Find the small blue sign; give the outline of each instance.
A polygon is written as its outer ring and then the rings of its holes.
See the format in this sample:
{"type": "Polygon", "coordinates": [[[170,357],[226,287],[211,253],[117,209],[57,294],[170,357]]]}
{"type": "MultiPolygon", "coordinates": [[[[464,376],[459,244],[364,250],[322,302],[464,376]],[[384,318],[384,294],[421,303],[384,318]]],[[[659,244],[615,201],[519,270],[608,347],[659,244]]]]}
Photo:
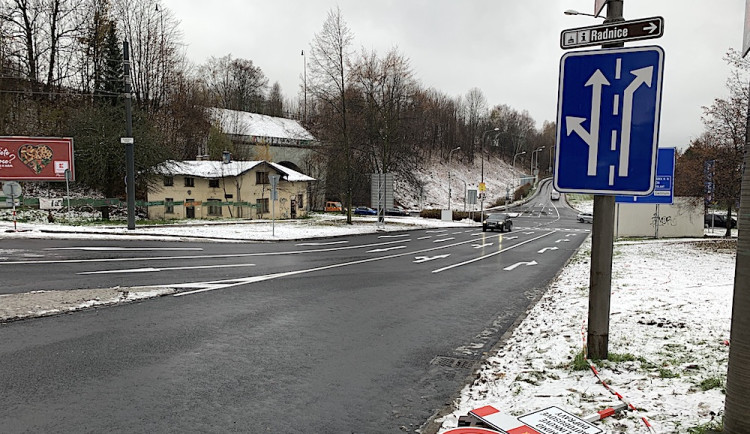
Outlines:
{"type": "Polygon", "coordinates": [[[655,204],[673,204],[673,184],[675,164],[675,148],[658,148],[656,175],[654,192],[646,196],[616,196],[616,203],[632,203],[655,204]]]}
{"type": "Polygon", "coordinates": [[[562,192],[618,195],[648,195],[654,190],[661,100],[664,52],[660,46],[650,46],[565,53],[561,60],[557,120],[555,174],[555,188],[562,192]]]}

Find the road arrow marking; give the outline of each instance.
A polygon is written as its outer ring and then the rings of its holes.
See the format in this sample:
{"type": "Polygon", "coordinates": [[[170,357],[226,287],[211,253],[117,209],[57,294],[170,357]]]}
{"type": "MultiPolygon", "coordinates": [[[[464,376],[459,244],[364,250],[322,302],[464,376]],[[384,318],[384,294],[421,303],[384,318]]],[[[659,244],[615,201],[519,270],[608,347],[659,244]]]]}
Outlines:
{"type": "Polygon", "coordinates": [[[450,254],[446,254],[442,255],[439,255],[430,257],[428,256],[415,256],[415,260],[412,262],[417,263],[422,263],[438,259],[441,259],[446,258],[450,256],[450,254]]]}
{"type": "Polygon", "coordinates": [[[522,234],[529,235],[533,234],[536,232],[531,231],[533,232],[525,232],[522,234]]]}
{"type": "Polygon", "coordinates": [[[531,261],[527,262],[519,262],[503,269],[506,271],[511,271],[518,267],[523,265],[528,266],[538,265],[539,264],[535,261],[531,261]]]}
{"type": "Polygon", "coordinates": [[[570,242],[570,240],[566,238],[564,239],[560,239],[555,241],[555,243],[566,242],[570,242]]]}
{"type": "Polygon", "coordinates": [[[450,238],[441,239],[437,239],[432,242],[437,243],[453,240],[455,239],[454,237],[450,237],[450,238]]]}
{"type": "Polygon", "coordinates": [[[582,124],[586,119],[580,117],[566,116],[567,130],[567,136],[573,132],[577,133],[589,147],[587,173],[588,176],[596,176],[596,171],[598,155],[598,149],[602,92],[602,87],[610,84],[602,72],[598,68],[584,85],[587,86],[592,86],[592,92],[590,122],[590,131],[586,131],[582,124]]]}
{"type": "Polygon", "coordinates": [[[650,22],[649,25],[644,27],[643,30],[649,32],[649,34],[651,34],[658,29],[658,27],[654,22],[650,22]]]}
{"type": "Polygon", "coordinates": [[[477,249],[485,247],[487,247],[491,246],[495,243],[486,243],[482,244],[474,244],[471,246],[477,249]]]}
{"type": "Polygon", "coordinates": [[[551,251],[558,250],[558,247],[547,247],[538,251],[538,253],[542,254],[546,252],[547,251],[551,251]]]}
{"type": "Polygon", "coordinates": [[[510,241],[508,240],[513,240],[518,238],[518,236],[515,236],[511,237],[504,237],[503,240],[510,241]]]}
{"type": "Polygon", "coordinates": [[[630,72],[635,75],[635,79],[628,85],[624,92],[620,150],[618,177],[628,177],[629,161],[631,135],[633,108],[633,100],[634,94],[641,85],[645,85],[651,88],[653,72],[653,66],[637,69],[630,72]]]}
{"type": "Polygon", "coordinates": [[[397,246],[393,247],[387,248],[374,249],[366,252],[369,253],[374,253],[385,252],[395,250],[404,249],[407,247],[405,246],[397,246]]]}

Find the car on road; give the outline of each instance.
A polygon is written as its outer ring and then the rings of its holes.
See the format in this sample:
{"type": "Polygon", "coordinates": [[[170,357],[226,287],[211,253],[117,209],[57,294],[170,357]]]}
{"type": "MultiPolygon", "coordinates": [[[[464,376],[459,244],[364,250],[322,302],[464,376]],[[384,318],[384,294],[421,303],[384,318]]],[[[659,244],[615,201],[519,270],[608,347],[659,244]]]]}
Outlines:
{"type": "Polygon", "coordinates": [[[377,215],[377,211],[371,208],[363,206],[358,206],[360,207],[355,208],[354,213],[356,215],[377,215]]]}
{"type": "Polygon", "coordinates": [[[409,213],[403,207],[399,206],[397,206],[390,208],[386,208],[385,214],[387,215],[396,216],[409,216],[409,213]]]}
{"type": "Polygon", "coordinates": [[[553,189],[550,193],[550,199],[553,200],[559,200],[561,195],[558,191],[553,189]]]}
{"type": "Polygon", "coordinates": [[[582,223],[593,223],[593,214],[588,212],[582,212],[577,215],[577,217],[578,221],[582,223]]]}
{"type": "Polygon", "coordinates": [[[483,232],[486,232],[488,230],[495,230],[499,228],[500,232],[511,231],[512,227],[512,221],[509,215],[501,213],[494,213],[487,216],[483,222],[482,227],[483,232]]]}
{"type": "MultiPolygon", "coordinates": [[[[718,227],[727,228],[727,215],[724,213],[709,213],[704,215],[704,223],[706,228],[714,227],[718,227]]],[[[737,221],[734,215],[731,219],[731,228],[737,228],[737,221]]]]}

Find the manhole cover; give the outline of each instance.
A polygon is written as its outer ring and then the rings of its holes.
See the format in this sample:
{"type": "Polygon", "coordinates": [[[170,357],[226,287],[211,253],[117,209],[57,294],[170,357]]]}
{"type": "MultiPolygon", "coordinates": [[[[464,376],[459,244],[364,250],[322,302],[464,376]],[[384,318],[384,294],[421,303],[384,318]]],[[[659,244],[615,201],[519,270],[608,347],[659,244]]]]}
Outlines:
{"type": "Polygon", "coordinates": [[[452,357],[441,356],[437,356],[431,360],[430,364],[435,365],[452,368],[467,369],[472,368],[474,364],[474,360],[456,358],[452,357]]]}

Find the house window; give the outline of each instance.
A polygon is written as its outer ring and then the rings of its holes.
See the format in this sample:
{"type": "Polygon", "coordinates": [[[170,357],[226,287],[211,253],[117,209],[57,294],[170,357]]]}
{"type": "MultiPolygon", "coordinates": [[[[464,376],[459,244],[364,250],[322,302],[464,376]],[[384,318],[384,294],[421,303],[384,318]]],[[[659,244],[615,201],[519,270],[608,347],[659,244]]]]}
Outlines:
{"type": "Polygon", "coordinates": [[[184,180],[184,186],[187,187],[194,187],[194,178],[192,177],[185,177],[184,180]]]}
{"type": "Polygon", "coordinates": [[[164,203],[165,201],[165,214],[173,214],[174,212],[174,199],[172,198],[165,198],[164,203]]]}
{"type": "Polygon", "coordinates": [[[269,184],[269,181],[268,172],[256,172],[256,184],[269,184]]]}
{"type": "Polygon", "coordinates": [[[256,200],[257,210],[258,214],[262,214],[270,212],[269,211],[269,200],[268,198],[264,198],[262,199],[258,199],[256,200]]]}
{"type": "Polygon", "coordinates": [[[208,199],[207,200],[206,204],[208,208],[208,215],[211,216],[222,216],[222,212],[221,201],[218,199],[210,199],[212,198],[208,199]]]}
{"type": "Polygon", "coordinates": [[[219,183],[219,179],[209,179],[208,184],[209,184],[209,188],[218,188],[220,187],[219,183]]]}
{"type": "Polygon", "coordinates": [[[171,176],[165,176],[163,180],[163,185],[166,186],[173,186],[174,184],[174,178],[171,176]]]}

